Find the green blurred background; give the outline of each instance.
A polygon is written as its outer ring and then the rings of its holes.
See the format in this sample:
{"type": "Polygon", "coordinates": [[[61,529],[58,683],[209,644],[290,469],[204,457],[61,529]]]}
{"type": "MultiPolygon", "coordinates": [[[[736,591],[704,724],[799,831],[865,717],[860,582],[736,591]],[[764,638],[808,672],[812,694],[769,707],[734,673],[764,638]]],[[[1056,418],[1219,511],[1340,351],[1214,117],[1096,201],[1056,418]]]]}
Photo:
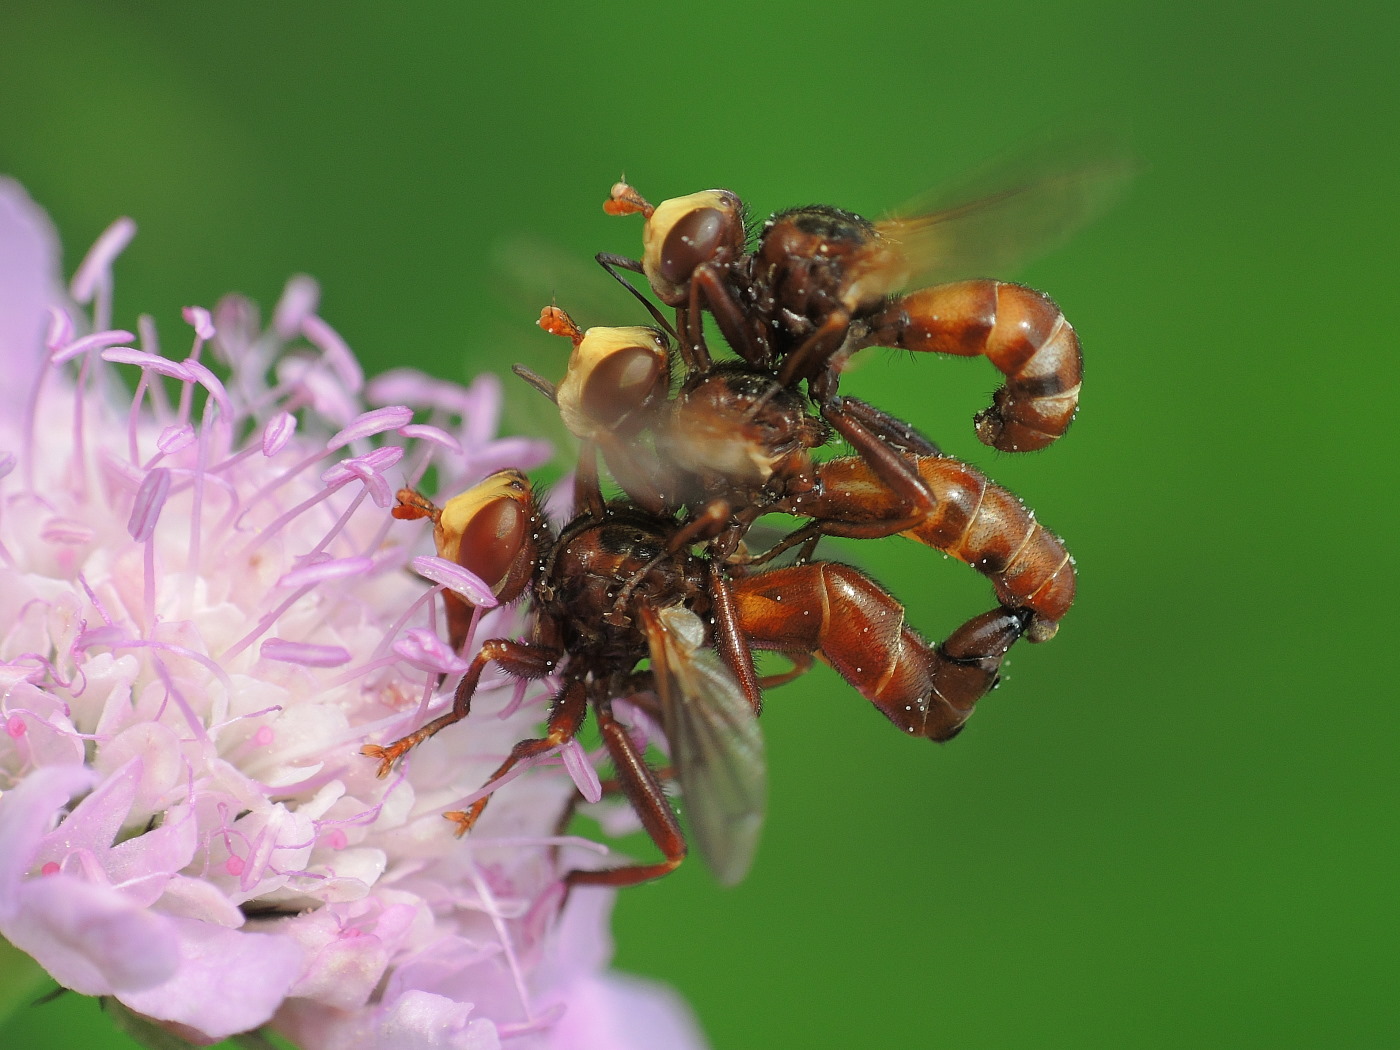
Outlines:
{"type": "MultiPolygon", "coordinates": [[[[738,890],[720,891],[696,862],[660,883],[620,895],[617,965],[669,981],[691,1001],[715,1047],[1365,1047],[1397,1044],[1395,687],[1376,648],[1394,633],[1394,451],[1397,141],[1394,8],[1000,0],[976,5],[876,0],[853,7],[715,2],[701,7],[327,3],[227,5],[10,1],[0,11],[0,169],[18,176],[62,228],[70,266],[115,215],[135,216],[142,232],[118,268],[118,322],[153,308],[171,340],[181,307],[241,289],[271,307],[287,274],[308,271],[324,284],[323,311],[374,371],[410,360],[453,379],[521,360],[556,375],[566,349],[531,326],[541,302],[506,290],[498,246],[530,236],[585,262],[595,251],[637,252],[640,222],[606,218],[598,205],[621,171],[654,200],[717,184],[736,188],[758,212],[817,199],[876,214],[988,157],[1051,132],[1090,126],[1120,130],[1143,169],[1116,211],[1016,276],[1053,294],[1081,333],[1088,360],[1084,407],[1068,441],[1022,459],[981,448],[969,422],[996,382],[986,364],[875,353],[842,387],[907,417],[1024,497],[1078,555],[1082,597],[1053,644],[1015,651],[1005,683],[953,745],[906,741],[825,669],[769,697],[772,809],[757,867],[738,890]]],[[[895,538],[848,548],[907,601],[911,620],[935,639],[991,602],[984,580],[895,538]]],[[[73,997],[23,1011],[0,1031],[0,1046],[71,1046],[97,1011],[73,997]]],[[[584,324],[640,322],[628,299],[581,265],[546,275],[584,324]]],[[[543,401],[512,384],[511,426],[546,427],[543,401]]]]}

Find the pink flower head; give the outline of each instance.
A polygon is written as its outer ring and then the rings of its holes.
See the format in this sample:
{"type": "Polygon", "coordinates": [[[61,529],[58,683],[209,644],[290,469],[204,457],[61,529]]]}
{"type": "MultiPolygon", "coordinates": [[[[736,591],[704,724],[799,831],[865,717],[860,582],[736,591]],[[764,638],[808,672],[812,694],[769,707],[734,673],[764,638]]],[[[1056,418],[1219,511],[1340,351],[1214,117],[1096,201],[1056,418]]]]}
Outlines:
{"type": "MultiPolygon", "coordinates": [[[[358,747],[401,736],[447,704],[463,659],[440,642],[436,589],[472,587],[449,572],[434,589],[410,568],[427,554],[428,531],[390,517],[391,491],[433,469],[450,492],[505,465],[528,469],[549,454],[538,441],[496,438],[500,384],[486,376],[467,390],[404,370],[368,384],[347,343],[316,313],[319,295],[309,278],[293,279],[268,328],[244,298],[186,310],[173,355],[160,349],[148,317],[132,333],[111,329],[113,265],[136,231],[127,219],[105,233],[64,292],[51,226],[15,183],[0,179],[0,436],[0,842],[0,933],[71,990],[111,998],[191,1041],[209,1042],[268,1025],[308,1050],[390,1048],[612,1048],[702,1045],[685,1011],[665,990],[607,973],[609,891],[578,890],[561,913],[558,874],[593,844],[558,838],[553,827],[577,788],[596,798],[597,774],[577,746],[512,782],[464,841],[440,815],[477,790],[518,739],[535,735],[542,704],[518,701],[505,679],[478,692],[471,721],[422,745],[385,781],[358,747]]],[[[517,609],[482,610],[477,638],[518,631],[517,609]]]]}

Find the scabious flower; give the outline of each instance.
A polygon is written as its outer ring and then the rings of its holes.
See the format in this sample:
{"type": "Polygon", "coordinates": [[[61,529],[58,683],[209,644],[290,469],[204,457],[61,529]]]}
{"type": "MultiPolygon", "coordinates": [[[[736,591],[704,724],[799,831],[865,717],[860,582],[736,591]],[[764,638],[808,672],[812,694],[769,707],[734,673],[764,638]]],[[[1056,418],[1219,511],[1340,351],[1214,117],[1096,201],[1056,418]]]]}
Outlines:
{"type": "MultiPolygon", "coordinates": [[[[464,661],[439,638],[436,592],[412,568],[430,569],[424,528],[392,520],[393,489],[432,470],[447,493],[505,466],[529,468],[549,454],[539,442],[495,437],[500,384],[483,376],[466,389],[403,370],[366,383],[351,350],[318,314],[315,283],[294,278],[266,327],[242,297],[184,311],[188,349],[163,354],[149,317],[132,333],[111,328],[112,263],[135,232],[128,219],[111,226],[62,290],[52,227],[16,184],[0,179],[0,933],[70,990],[109,998],[195,1043],[269,1026],[306,1049],[687,1047],[701,1045],[685,1010],[666,989],[607,972],[609,891],[579,890],[562,906],[558,867],[590,844],[557,838],[554,824],[588,768],[578,750],[542,763],[503,790],[470,836],[458,841],[441,812],[464,805],[517,740],[534,734],[543,708],[503,677],[482,686],[470,722],[423,745],[386,781],[358,747],[397,738],[440,707],[464,661]]],[[[518,613],[493,609],[480,619],[477,639],[518,629],[518,613]]]]}

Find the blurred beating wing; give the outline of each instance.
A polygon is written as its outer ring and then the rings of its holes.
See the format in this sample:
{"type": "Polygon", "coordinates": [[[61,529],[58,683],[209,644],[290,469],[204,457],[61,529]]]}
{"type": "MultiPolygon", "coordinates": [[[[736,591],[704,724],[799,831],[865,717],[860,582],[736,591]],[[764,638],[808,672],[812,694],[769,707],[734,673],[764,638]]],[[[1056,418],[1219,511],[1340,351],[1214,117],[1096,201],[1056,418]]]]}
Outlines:
{"type": "Polygon", "coordinates": [[[756,716],[735,679],[716,652],[705,643],[703,624],[695,614],[678,605],[658,610],[644,610],[650,645],[652,668],[661,705],[662,722],[681,789],[688,824],[703,859],[721,884],[734,886],[746,876],[755,853],[766,801],[766,773],[762,739],[756,716]]]}
{"type": "MultiPolygon", "coordinates": [[[[497,238],[490,247],[490,259],[496,294],[523,318],[533,322],[542,307],[553,303],[562,307],[585,329],[595,325],[645,325],[654,323],[640,304],[586,254],[570,251],[547,238],[518,233],[497,238]]],[[[551,349],[554,357],[562,361],[567,355],[567,345],[541,339],[537,341],[551,349]]],[[[631,277],[645,289],[644,279],[638,274],[631,277]]]]}
{"type": "Polygon", "coordinates": [[[1100,138],[1047,141],[1030,150],[988,165],[956,184],[919,198],[876,226],[882,234],[897,244],[906,265],[906,289],[977,277],[1005,277],[1010,270],[1058,246],[1115,203],[1136,168],[1123,146],[1100,138]]]}

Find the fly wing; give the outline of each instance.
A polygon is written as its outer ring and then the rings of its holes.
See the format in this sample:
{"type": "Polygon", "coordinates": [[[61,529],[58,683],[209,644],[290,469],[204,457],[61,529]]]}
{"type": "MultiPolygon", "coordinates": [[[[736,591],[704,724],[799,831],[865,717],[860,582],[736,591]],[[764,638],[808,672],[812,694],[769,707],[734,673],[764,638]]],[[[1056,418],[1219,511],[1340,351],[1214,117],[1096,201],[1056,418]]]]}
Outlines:
{"type": "Polygon", "coordinates": [[[917,199],[876,226],[903,258],[906,287],[921,287],[959,279],[1000,276],[1053,249],[1114,204],[1136,168],[1123,147],[1115,142],[1093,139],[1052,141],[985,167],[955,185],[917,199]]]}
{"type": "MultiPolygon", "coordinates": [[[[615,281],[602,269],[545,238],[517,234],[497,239],[490,248],[490,280],[494,300],[508,306],[509,327],[496,323],[475,334],[483,348],[489,347],[494,359],[519,360],[522,378],[550,397],[547,387],[565,372],[568,344],[519,324],[519,317],[537,316],[546,304],[563,305],[584,328],[597,324],[642,324],[642,307],[620,292],[615,281]],[[531,376],[544,377],[544,386],[538,385],[531,376]]],[[[507,402],[514,413],[529,413],[528,429],[549,436],[558,447],[567,447],[576,440],[564,430],[558,412],[545,407],[545,401],[530,397],[510,397],[507,402]]]]}
{"type": "Polygon", "coordinates": [[[695,614],[678,605],[658,610],[643,610],[650,643],[652,669],[661,708],[662,721],[683,798],[687,822],[703,859],[722,885],[735,885],[746,876],[756,849],[766,803],[766,772],[762,738],[755,713],[731,672],[712,648],[705,644],[703,624],[695,614]]]}

